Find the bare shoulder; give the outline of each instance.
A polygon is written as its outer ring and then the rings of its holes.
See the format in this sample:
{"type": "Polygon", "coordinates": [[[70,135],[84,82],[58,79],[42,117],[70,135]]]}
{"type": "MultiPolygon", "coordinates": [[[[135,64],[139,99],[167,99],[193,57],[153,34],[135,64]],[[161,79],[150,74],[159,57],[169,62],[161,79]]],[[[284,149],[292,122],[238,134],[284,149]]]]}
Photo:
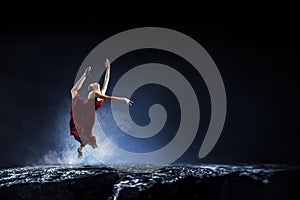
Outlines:
{"type": "Polygon", "coordinates": [[[104,100],[100,97],[102,97],[102,92],[100,91],[101,92],[95,91],[93,91],[93,94],[92,98],[96,98],[97,102],[98,101],[104,100]]]}
{"type": "Polygon", "coordinates": [[[98,97],[97,98],[97,94],[101,94],[100,95],[102,94],[96,91],[91,91],[88,96],[88,99],[91,100],[96,98],[97,101],[101,101],[103,99],[98,97]]]}
{"type": "Polygon", "coordinates": [[[95,93],[96,92],[92,91],[88,94],[88,99],[94,99],[95,97],[95,93]]]}

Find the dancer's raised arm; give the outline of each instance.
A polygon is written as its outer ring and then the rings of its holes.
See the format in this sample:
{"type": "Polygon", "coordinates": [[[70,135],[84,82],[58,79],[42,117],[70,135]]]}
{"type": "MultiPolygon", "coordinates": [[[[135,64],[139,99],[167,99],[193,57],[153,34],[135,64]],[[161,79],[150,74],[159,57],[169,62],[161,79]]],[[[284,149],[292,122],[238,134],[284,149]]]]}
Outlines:
{"type": "Polygon", "coordinates": [[[131,100],[124,97],[120,97],[110,96],[104,95],[97,91],[95,91],[95,97],[107,100],[111,100],[109,101],[113,100],[122,101],[126,103],[127,105],[131,105],[133,104],[133,100],[132,102],[131,100]]]}
{"type": "Polygon", "coordinates": [[[83,82],[85,81],[87,76],[91,69],[91,67],[88,67],[85,71],[81,77],[75,84],[71,90],[72,99],[77,95],[78,91],[82,86],[83,82]]]}
{"type": "Polygon", "coordinates": [[[106,71],[104,82],[101,90],[101,93],[105,95],[107,89],[110,76],[110,63],[109,59],[106,59],[105,63],[106,71]]]}

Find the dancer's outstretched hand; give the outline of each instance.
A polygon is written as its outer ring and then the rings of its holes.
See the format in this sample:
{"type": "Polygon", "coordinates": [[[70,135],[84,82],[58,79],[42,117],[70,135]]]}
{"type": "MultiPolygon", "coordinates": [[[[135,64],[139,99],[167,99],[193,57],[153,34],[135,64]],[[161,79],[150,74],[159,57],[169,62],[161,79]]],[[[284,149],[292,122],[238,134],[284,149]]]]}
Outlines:
{"type": "Polygon", "coordinates": [[[128,106],[133,104],[134,102],[126,98],[124,98],[124,100],[128,106]]]}
{"type": "Polygon", "coordinates": [[[90,66],[88,67],[87,68],[84,73],[85,73],[86,76],[88,76],[91,70],[91,67],[90,66]]]}
{"type": "Polygon", "coordinates": [[[105,65],[106,68],[109,68],[110,66],[110,62],[108,58],[106,58],[105,65]]]}

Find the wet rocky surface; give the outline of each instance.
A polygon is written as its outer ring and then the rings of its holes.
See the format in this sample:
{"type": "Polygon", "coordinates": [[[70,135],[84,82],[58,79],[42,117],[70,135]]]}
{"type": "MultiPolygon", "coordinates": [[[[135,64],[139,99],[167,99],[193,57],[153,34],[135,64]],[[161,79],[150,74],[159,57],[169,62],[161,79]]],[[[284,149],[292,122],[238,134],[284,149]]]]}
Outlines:
{"type": "Polygon", "coordinates": [[[101,166],[31,166],[2,169],[0,171],[0,195],[1,199],[65,199],[109,199],[113,200],[120,199],[299,199],[299,186],[298,181],[300,177],[300,172],[299,167],[294,166],[264,165],[203,165],[199,166],[170,166],[158,169],[150,167],[130,167],[116,168],[101,166]]]}

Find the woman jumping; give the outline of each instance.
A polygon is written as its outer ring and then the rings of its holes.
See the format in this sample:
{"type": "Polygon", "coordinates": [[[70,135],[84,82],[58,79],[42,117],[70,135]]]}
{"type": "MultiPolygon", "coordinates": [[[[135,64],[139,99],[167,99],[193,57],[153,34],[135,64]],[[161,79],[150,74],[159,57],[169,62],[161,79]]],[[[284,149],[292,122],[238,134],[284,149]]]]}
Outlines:
{"type": "Polygon", "coordinates": [[[92,130],[95,120],[95,113],[103,104],[104,100],[116,100],[125,102],[128,105],[132,105],[133,102],[127,98],[110,96],[105,95],[107,88],[109,80],[110,72],[110,62],[107,58],[105,64],[106,70],[105,78],[103,85],[101,89],[99,83],[96,82],[89,85],[88,88],[88,95],[87,99],[82,99],[78,92],[90,72],[91,67],[87,68],[81,77],[76,83],[71,90],[72,100],[72,104],[70,110],[71,117],[70,124],[70,129],[71,133],[78,142],[80,142],[80,146],[77,151],[79,156],[77,157],[82,158],[82,150],[85,145],[88,144],[95,148],[97,147],[95,135],[93,137],[92,130]]]}

